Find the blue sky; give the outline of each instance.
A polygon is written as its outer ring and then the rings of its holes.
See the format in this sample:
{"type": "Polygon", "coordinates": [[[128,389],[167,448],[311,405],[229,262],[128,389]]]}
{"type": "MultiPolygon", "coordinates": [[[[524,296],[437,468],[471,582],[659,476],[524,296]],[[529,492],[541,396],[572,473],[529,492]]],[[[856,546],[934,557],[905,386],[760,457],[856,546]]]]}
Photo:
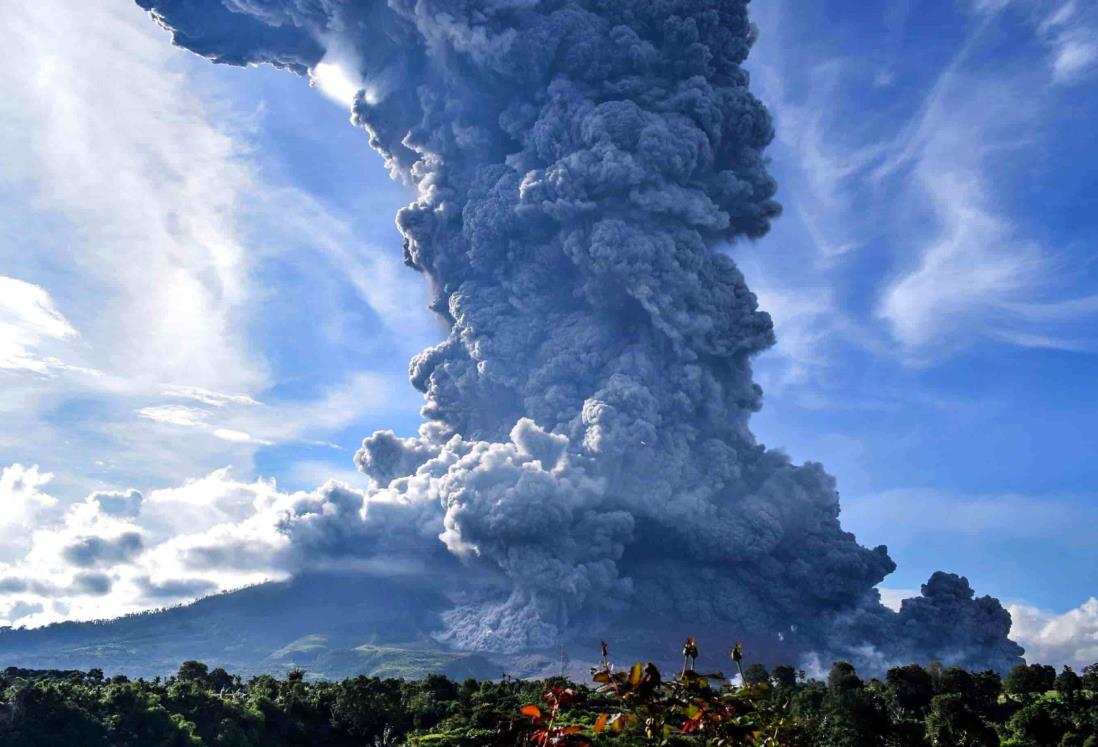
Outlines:
{"type": "Polygon", "coordinates": [[[865,542],[886,541],[900,567],[888,583],[912,589],[936,566],[967,573],[979,589],[1057,609],[1075,604],[1098,585],[1095,431],[1098,390],[1094,382],[1098,275],[1091,250],[1098,235],[1095,216],[1094,47],[1095,14],[1071,3],[895,4],[867,14],[864,4],[756,4],[761,40],[751,63],[760,92],[775,114],[779,140],[771,151],[786,215],[766,240],[734,251],[778,324],[779,345],[757,367],[769,400],[754,426],[764,440],[786,446],[797,459],[820,459],[840,479],[847,524],[865,542]]]}
{"type": "MultiPolygon", "coordinates": [[[[392,215],[410,198],[348,121],[346,93],[336,70],[327,71],[319,88],[284,73],[213,66],[170,47],[164,34],[125,0],[74,9],[60,0],[19,7],[0,36],[0,118],[7,143],[0,161],[0,498],[0,569],[61,585],[75,572],[49,554],[92,522],[93,491],[138,489],[163,510],[152,518],[158,559],[107,599],[25,592],[0,599],[0,620],[27,623],[163,604],[145,585],[171,580],[173,549],[190,537],[333,477],[364,487],[350,460],[362,437],[382,427],[410,436],[418,425],[419,396],[406,383],[407,359],[444,334],[424,309],[427,291],[403,265],[392,215]]],[[[866,545],[887,544],[900,569],[885,582],[889,589],[914,590],[936,568],[964,573],[978,590],[1012,603],[1018,637],[1046,658],[1098,656],[1098,525],[1098,275],[1093,248],[1098,237],[1098,96],[1098,11],[1083,3],[994,0],[926,3],[756,2],[760,39],[749,65],[757,92],[773,111],[778,136],[769,153],[786,214],[764,240],[728,247],[776,322],[779,344],[756,363],[767,405],[752,423],[761,440],[802,460],[821,461],[839,480],[845,526],[866,545]]],[[[259,580],[226,573],[208,577],[211,589],[259,580]]],[[[264,577],[286,572],[274,563],[264,577]]]]}

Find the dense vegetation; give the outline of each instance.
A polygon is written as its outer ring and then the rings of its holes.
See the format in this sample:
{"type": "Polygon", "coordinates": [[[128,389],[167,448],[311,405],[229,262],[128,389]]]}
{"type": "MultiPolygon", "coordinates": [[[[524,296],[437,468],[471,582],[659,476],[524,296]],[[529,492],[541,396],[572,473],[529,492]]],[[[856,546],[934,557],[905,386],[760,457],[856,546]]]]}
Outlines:
{"type": "Polygon", "coordinates": [[[1098,664],[1079,673],[1039,665],[1019,666],[1002,679],[997,673],[912,665],[891,669],[883,680],[863,680],[847,662],[836,662],[825,681],[813,680],[787,666],[742,665],[738,647],[731,654],[738,687],[720,674],[695,672],[696,646],[688,639],[681,672],[665,676],[652,664],[615,669],[605,656],[588,687],[560,680],[453,681],[439,674],[414,681],[361,676],[337,682],[309,681],[298,671],[282,679],[262,675],[247,681],[195,661],[185,662],[172,678],[132,681],[123,676],[105,678],[101,671],[40,671],[9,668],[0,675],[0,744],[24,747],[85,745],[140,746],[210,745],[272,747],[281,745],[366,746],[674,744],[863,745],[1004,745],[1098,747],[1098,664]]]}

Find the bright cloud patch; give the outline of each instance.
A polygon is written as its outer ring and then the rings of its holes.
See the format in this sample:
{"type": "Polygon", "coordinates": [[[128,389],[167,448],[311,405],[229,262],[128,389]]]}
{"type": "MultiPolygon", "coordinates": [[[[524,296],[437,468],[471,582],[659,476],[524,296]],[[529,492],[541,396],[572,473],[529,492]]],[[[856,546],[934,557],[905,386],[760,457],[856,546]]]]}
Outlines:
{"type": "Polygon", "coordinates": [[[44,358],[39,355],[39,345],[45,341],[62,340],[76,336],[76,332],[65,317],[58,311],[48,293],[39,286],[9,277],[0,276],[0,369],[22,369],[44,374],[59,364],[58,360],[44,358]]]}
{"type": "Polygon", "coordinates": [[[240,481],[225,468],[177,487],[149,492],[98,492],[62,511],[56,500],[42,491],[51,475],[16,465],[5,468],[0,479],[0,527],[6,535],[17,533],[28,538],[25,544],[9,546],[0,566],[0,624],[35,625],[62,619],[94,619],[150,608],[269,579],[280,579],[305,569],[337,565],[342,568],[381,569],[391,572],[400,553],[386,544],[386,560],[362,555],[377,552],[378,542],[366,542],[381,524],[365,522],[367,495],[333,482],[309,493],[281,493],[273,481],[240,481]]]}
{"type": "MultiPolygon", "coordinates": [[[[0,180],[0,254],[0,367],[5,375],[0,410],[6,426],[0,433],[0,460],[55,464],[57,498],[71,498],[97,485],[130,483],[156,473],[181,476],[214,466],[205,460],[227,443],[210,432],[192,440],[176,439],[169,454],[155,436],[156,422],[138,416],[135,411],[218,392],[251,393],[270,383],[263,359],[253,353],[240,322],[253,296],[244,246],[248,234],[247,195],[255,191],[255,172],[236,121],[214,123],[211,108],[229,112],[184,73],[186,61],[163,42],[144,14],[129,2],[77,3],[45,0],[9,6],[0,35],[0,127],[6,133],[0,180]]],[[[252,446],[231,453],[233,461],[246,465],[252,446]]]]}
{"type": "Polygon", "coordinates": [[[1051,52],[1051,64],[1053,79],[1057,84],[1071,84],[1082,80],[1098,62],[1098,12],[1092,3],[1067,0],[1056,7],[1039,26],[1038,30],[1051,52]]]}
{"type": "MultiPolygon", "coordinates": [[[[1055,613],[1025,604],[1014,604],[1007,607],[1012,617],[1011,638],[1021,644],[1026,652],[1025,657],[1029,663],[1051,664],[1057,666],[1068,665],[1078,669],[1098,661],[1098,598],[1091,598],[1081,605],[1062,614],[1055,613]]],[[[897,611],[901,608],[902,601],[915,595],[917,591],[905,589],[879,588],[882,603],[897,611]]]]}
{"type": "Polygon", "coordinates": [[[1098,661],[1098,598],[1093,597],[1079,606],[1060,615],[1026,605],[1016,604],[1008,607],[1013,619],[1012,635],[1026,648],[1026,657],[1029,662],[1061,663],[1080,668],[1098,661]]]}
{"type": "Polygon", "coordinates": [[[878,179],[903,178],[912,191],[903,198],[911,215],[933,229],[929,233],[899,240],[901,250],[914,252],[914,256],[884,289],[876,312],[909,356],[920,359],[936,358],[980,339],[990,339],[1024,347],[1075,348],[1083,344],[1073,338],[1069,324],[1093,315],[1098,308],[1098,297],[1065,294],[1054,248],[1040,245],[1012,220],[995,185],[996,165],[1032,123],[1037,109],[1016,106],[1019,91],[1009,84],[982,82],[978,76],[950,70],[940,78],[923,111],[874,175],[878,179]]]}
{"type": "Polygon", "coordinates": [[[31,467],[16,464],[3,468],[0,472],[0,563],[15,557],[28,548],[27,535],[57,504],[57,500],[41,490],[53,479],[53,474],[40,472],[36,466],[31,467]]]}
{"type": "MultiPolygon", "coordinates": [[[[0,225],[22,219],[19,245],[0,251],[8,265],[22,266],[28,244],[37,246],[40,230],[61,234],[48,237],[53,261],[66,264],[79,276],[80,289],[59,273],[55,296],[65,298],[93,345],[95,358],[114,376],[246,389],[263,380],[233,324],[235,312],[250,294],[243,249],[242,196],[253,187],[254,175],[241,145],[227,127],[210,123],[208,102],[178,71],[177,55],[163,45],[138,9],[121,2],[83,4],[44,0],[10,7],[0,46],[0,82],[5,94],[0,103],[0,117],[8,139],[0,191],[8,205],[21,205],[20,194],[34,198],[22,216],[0,213],[0,225]]],[[[40,331],[54,336],[71,334],[44,294],[24,287],[22,307],[33,312],[40,331]]]]}
{"type": "MultiPolygon", "coordinates": [[[[419,279],[400,271],[399,243],[380,248],[357,233],[358,226],[326,200],[305,191],[260,144],[280,124],[261,99],[236,96],[226,79],[205,75],[207,65],[167,44],[162,33],[132,0],[85,3],[45,0],[11,5],[0,32],[0,123],[7,146],[0,161],[0,232],[12,239],[0,243],[0,417],[0,462],[51,464],[56,497],[67,502],[103,486],[155,485],[203,473],[229,462],[246,474],[261,448],[288,443],[316,458],[315,444],[345,440],[341,429],[375,411],[398,408],[414,416],[419,398],[405,384],[403,360],[391,367],[399,392],[379,375],[362,373],[390,360],[373,354],[379,337],[398,349],[429,333],[419,279]]],[[[348,78],[352,51],[340,51],[319,70],[318,84],[349,107],[356,84],[348,78]]],[[[322,109],[347,131],[346,117],[322,109]]],[[[296,82],[302,96],[316,100],[302,80],[296,82]]]]}
{"type": "Polygon", "coordinates": [[[345,66],[330,62],[319,62],[311,72],[311,79],[316,87],[326,95],[338,103],[350,106],[356,94],[362,87],[360,83],[356,81],[345,66]]]}

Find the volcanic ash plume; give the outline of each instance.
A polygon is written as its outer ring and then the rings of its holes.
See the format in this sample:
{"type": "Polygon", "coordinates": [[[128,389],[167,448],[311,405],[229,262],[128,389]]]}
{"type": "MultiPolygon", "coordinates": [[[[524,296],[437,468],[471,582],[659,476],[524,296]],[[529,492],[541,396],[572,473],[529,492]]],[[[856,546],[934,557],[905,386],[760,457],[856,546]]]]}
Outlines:
{"type": "Polygon", "coordinates": [[[140,0],[186,49],[228,64],[271,63],[305,75],[337,69],[341,80],[361,81],[352,114],[396,175],[418,187],[418,199],[397,214],[406,264],[427,276],[435,295],[431,308],[450,324],[448,338],[412,359],[410,382],[425,395],[424,424],[412,440],[381,431],[366,439],[355,460],[374,483],[363,510],[364,522],[402,524],[403,553],[431,557],[444,545],[444,563],[462,564],[468,588],[454,590],[445,638],[460,647],[504,651],[541,647],[639,608],[644,618],[784,635],[802,649],[855,658],[936,657],[1001,668],[1015,662],[1021,650],[1006,639],[1010,618],[994,599],[974,600],[966,580],[940,573],[898,615],[882,607],[874,587],[895,567],[884,546],[867,550],[841,528],[835,482],[817,463],[794,467],[785,455],[758,445],[747,424],[762,402],[749,359],[773,343],[772,325],[720,243],[762,236],[779,210],[762,152],[773,136],[771,122],[741,67],[755,38],[744,0],[140,0]]]}

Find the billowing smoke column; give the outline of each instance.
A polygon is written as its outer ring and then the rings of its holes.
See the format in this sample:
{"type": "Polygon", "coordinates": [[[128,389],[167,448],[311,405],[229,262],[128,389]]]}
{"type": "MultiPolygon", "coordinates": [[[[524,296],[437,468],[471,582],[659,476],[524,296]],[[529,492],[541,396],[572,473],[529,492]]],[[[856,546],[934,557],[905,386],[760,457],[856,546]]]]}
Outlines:
{"type": "Polygon", "coordinates": [[[465,648],[510,651],[543,646],[639,608],[644,618],[784,635],[804,650],[879,662],[937,658],[1000,669],[1016,662],[1021,650],[1007,639],[1010,617],[993,598],[975,599],[964,578],[938,573],[898,615],[881,606],[875,587],[895,566],[883,546],[867,550],[841,529],[835,481],[816,463],[799,466],[755,441],[747,422],[761,404],[761,390],[752,380],[750,358],[773,343],[772,325],[720,243],[763,235],[779,211],[762,152],[773,136],[771,122],[741,67],[754,39],[745,0],[140,0],[183,46],[220,63],[271,63],[303,74],[335,60],[363,82],[352,111],[394,173],[417,186],[419,198],[398,214],[406,264],[427,276],[435,293],[432,308],[450,324],[449,336],[411,361],[410,380],[425,395],[424,424],[414,440],[382,432],[367,438],[355,460],[376,485],[364,505],[364,522],[391,525],[409,554],[438,555],[465,566],[468,589],[454,589],[445,638],[465,648]]]}

